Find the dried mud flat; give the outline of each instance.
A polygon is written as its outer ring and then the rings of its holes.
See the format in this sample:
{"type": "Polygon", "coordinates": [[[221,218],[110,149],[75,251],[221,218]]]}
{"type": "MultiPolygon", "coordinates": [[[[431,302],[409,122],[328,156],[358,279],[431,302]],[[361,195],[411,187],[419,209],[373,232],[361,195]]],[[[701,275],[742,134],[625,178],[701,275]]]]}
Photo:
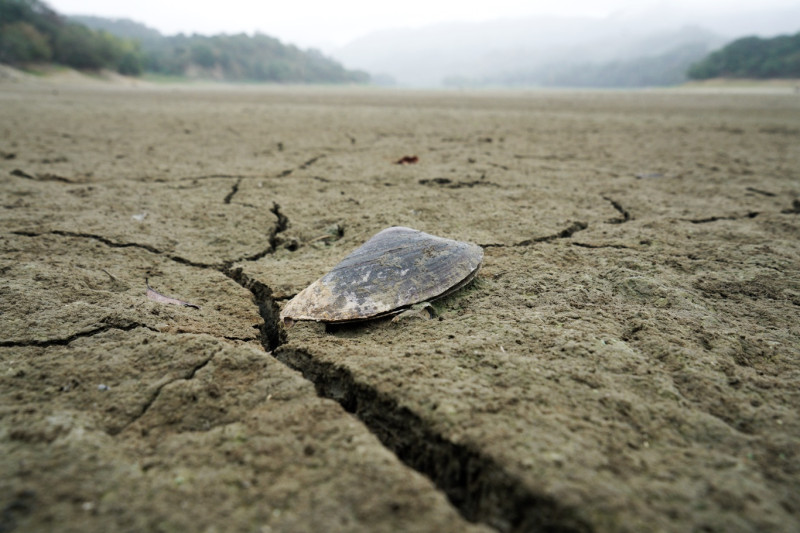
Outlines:
{"type": "Polygon", "coordinates": [[[800,514],[800,97],[793,94],[673,93],[437,93],[295,88],[172,88],[52,85],[42,82],[5,80],[0,86],[0,261],[0,531],[644,531],[799,531],[800,514]],[[475,283],[435,304],[440,319],[372,322],[334,328],[305,322],[285,331],[277,322],[279,306],[376,232],[394,224],[484,245],[485,263],[475,283]],[[199,309],[155,302],[145,297],[145,278],[159,292],[196,304],[199,309]],[[403,156],[418,156],[416,164],[394,164],[403,156]]]}

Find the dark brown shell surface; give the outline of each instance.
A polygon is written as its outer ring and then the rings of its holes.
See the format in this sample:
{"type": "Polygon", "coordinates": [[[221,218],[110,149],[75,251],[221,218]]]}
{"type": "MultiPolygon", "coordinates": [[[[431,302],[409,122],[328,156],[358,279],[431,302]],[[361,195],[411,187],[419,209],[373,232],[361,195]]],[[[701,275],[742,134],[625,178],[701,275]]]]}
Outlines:
{"type": "Polygon", "coordinates": [[[387,314],[414,304],[435,299],[463,286],[475,276],[482,262],[483,250],[479,245],[442,238],[404,227],[391,227],[380,232],[350,254],[329,272],[302,291],[286,304],[281,313],[283,321],[308,320],[331,322],[344,322],[368,319],[387,314]]]}

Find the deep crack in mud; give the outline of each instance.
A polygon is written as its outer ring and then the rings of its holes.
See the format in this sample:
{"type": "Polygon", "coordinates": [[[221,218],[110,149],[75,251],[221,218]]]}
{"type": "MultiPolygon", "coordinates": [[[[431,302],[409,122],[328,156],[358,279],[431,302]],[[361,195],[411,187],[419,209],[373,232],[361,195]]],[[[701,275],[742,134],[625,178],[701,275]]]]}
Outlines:
{"type": "Polygon", "coordinates": [[[305,378],[313,382],[319,395],[336,401],[347,411],[355,415],[391,450],[407,465],[430,479],[443,491],[465,519],[484,524],[503,532],[551,531],[574,532],[592,532],[591,526],[579,518],[574,510],[562,506],[552,498],[535,494],[517,477],[500,467],[494,459],[469,446],[449,441],[411,410],[398,404],[395,399],[356,379],[349,370],[324,361],[320,361],[304,350],[280,347],[272,353],[280,361],[303,374],[305,378]]]}
{"type": "Polygon", "coordinates": [[[277,347],[286,342],[286,333],[279,325],[279,308],[272,297],[272,290],[266,285],[245,275],[241,268],[225,269],[223,273],[243,287],[250,291],[261,315],[263,322],[259,327],[261,344],[268,352],[273,352],[277,347]]]}
{"type": "MultiPolygon", "coordinates": [[[[576,510],[565,506],[551,497],[540,494],[512,472],[502,468],[492,456],[469,444],[452,442],[435,429],[432,423],[411,410],[398,404],[395,398],[362,381],[347,368],[322,360],[305,350],[286,345],[287,333],[280,325],[279,308],[268,285],[250,277],[232,262],[216,265],[194,263],[145,244],[114,241],[101,235],[55,230],[45,233],[96,240],[113,248],[137,247],[190,266],[216,269],[249,291],[263,321],[259,326],[261,345],[279,361],[298,372],[314,384],[318,395],[338,402],[343,409],[357,417],[375,436],[405,464],[429,478],[445,494],[466,520],[481,523],[503,532],[542,531],[592,531],[592,526],[580,518],[576,510]]],[[[275,202],[270,210],[277,218],[269,238],[269,247],[242,260],[256,260],[274,252],[290,221],[275,202]]],[[[568,238],[588,227],[586,222],[576,221],[557,233],[510,244],[492,244],[483,246],[524,246],[568,238]]],[[[95,335],[111,329],[131,330],[142,325],[138,324],[108,325],[62,339],[28,342],[35,345],[68,344],[79,337],[95,335]]],[[[129,425],[144,416],[156,400],[166,383],[153,392],[129,425]]],[[[621,223],[631,219],[629,213],[616,201],[604,197],[622,216],[609,222],[621,223]]],[[[693,223],[705,223],[723,219],[754,218],[759,213],[751,212],[741,216],[688,220],[693,223]]],[[[196,373],[211,361],[208,357],[178,379],[192,379],[196,373]]],[[[236,182],[226,200],[236,194],[240,182],[236,182]]],[[[587,248],[602,247],[583,243],[572,243],[587,248]]],[[[18,235],[35,236],[40,234],[17,231],[18,235]]],[[[601,245],[605,247],[628,248],[622,245],[601,245]]],[[[6,346],[27,344],[0,343],[6,346]]]]}
{"type": "MultiPolygon", "coordinates": [[[[313,383],[319,396],[336,401],[348,412],[354,415],[390,450],[405,464],[430,479],[447,497],[465,519],[484,524],[502,532],[550,531],[579,532],[592,531],[590,525],[580,519],[574,511],[561,505],[550,497],[535,494],[516,476],[500,467],[493,458],[470,446],[455,443],[445,438],[417,414],[399,405],[395,399],[356,379],[349,370],[315,358],[309,352],[284,346],[288,336],[280,321],[280,310],[269,286],[245,274],[241,267],[226,265],[219,270],[251,293],[263,322],[259,327],[262,346],[278,360],[313,383]]],[[[276,202],[271,209],[278,221],[270,240],[273,252],[281,233],[287,229],[289,221],[276,202]]],[[[575,222],[557,234],[529,241],[540,242],[567,237],[588,227],[585,222],[575,222]]]]}
{"type": "MultiPolygon", "coordinates": [[[[591,526],[579,518],[574,510],[564,507],[550,497],[535,494],[516,476],[500,467],[493,458],[468,445],[454,443],[441,435],[427,422],[408,408],[399,405],[395,399],[356,379],[348,369],[317,359],[306,351],[284,346],[287,341],[286,330],[280,325],[279,308],[268,286],[246,275],[241,268],[223,270],[227,276],[251,292],[263,321],[260,327],[262,346],[275,358],[313,383],[318,395],[335,401],[365,424],[368,429],[405,464],[429,478],[447,497],[465,519],[484,524],[502,532],[550,531],[587,532],[592,530],[591,526]]],[[[582,222],[565,230],[569,233],[582,229],[582,222]]],[[[273,212],[282,217],[276,204],[273,212]]],[[[285,229],[285,221],[279,225],[285,229]]]]}

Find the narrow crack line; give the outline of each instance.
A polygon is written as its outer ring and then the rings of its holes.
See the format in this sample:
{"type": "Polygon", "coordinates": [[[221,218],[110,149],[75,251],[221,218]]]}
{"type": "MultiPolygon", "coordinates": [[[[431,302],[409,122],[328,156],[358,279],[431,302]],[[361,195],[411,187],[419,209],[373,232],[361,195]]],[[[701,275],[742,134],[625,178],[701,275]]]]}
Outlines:
{"type": "Polygon", "coordinates": [[[708,223],[723,220],[736,220],[748,218],[751,219],[757,217],[761,212],[749,212],[743,215],[719,216],[714,216],[705,218],[697,219],[688,219],[684,218],[680,220],[696,224],[708,223]]]}
{"type": "Polygon", "coordinates": [[[237,342],[249,343],[254,341],[258,341],[258,339],[252,338],[247,338],[232,336],[223,336],[222,338],[228,341],[237,342]]]}
{"type": "Polygon", "coordinates": [[[97,241],[114,248],[138,248],[190,267],[204,269],[213,269],[225,273],[234,263],[245,261],[254,261],[262,258],[274,252],[277,244],[277,234],[284,231],[288,225],[288,217],[281,213],[279,204],[275,203],[271,209],[278,219],[275,230],[269,240],[269,248],[239,258],[228,260],[218,264],[203,263],[190,260],[176,255],[170,254],[150,245],[138,243],[131,243],[117,242],[101,235],[73,232],[61,230],[53,230],[44,232],[12,231],[11,234],[29,237],[39,237],[50,234],[78,238],[83,238],[97,241]]]}
{"type": "Polygon", "coordinates": [[[45,232],[35,232],[13,231],[12,234],[33,237],[38,237],[43,235],[50,234],[69,237],[90,239],[98,241],[110,247],[121,248],[131,247],[140,248],[158,255],[166,255],[165,252],[147,244],[117,242],[101,235],[68,231],[64,230],[52,230],[45,232]]]}
{"type": "Polygon", "coordinates": [[[256,337],[247,338],[243,337],[221,335],[210,332],[202,332],[181,330],[165,332],[148,326],[147,329],[153,332],[168,335],[184,336],[188,337],[209,336],[227,341],[247,343],[256,342],[260,342],[260,338],[256,337]]]}
{"type": "Polygon", "coordinates": [[[553,241],[553,240],[569,238],[577,232],[584,230],[588,227],[588,223],[580,221],[574,223],[557,234],[548,236],[525,240],[519,242],[513,245],[516,246],[527,246],[536,243],[553,241]]]}
{"type": "Polygon", "coordinates": [[[774,193],[752,187],[746,187],[746,190],[754,193],[769,197],[773,197],[778,196],[774,193]]]}
{"type": "Polygon", "coordinates": [[[36,175],[32,175],[20,169],[14,169],[9,173],[13,176],[35,181],[54,181],[72,184],[77,183],[76,181],[56,174],[48,173],[37,173],[36,175]]]}
{"type": "Polygon", "coordinates": [[[588,228],[588,223],[580,221],[572,223],[572,224],[560,232],[556,234],[525,240],[510,244],[500,243],[492,243],[480,244],[480,246],[485,248],[500,247],[523,247],[538,243],[568,238],[572,237],[577,232],[584,230],[588,228]]]}
{"type": "Polygon", "coordinates": [[[224,201],[223,199],[224,204],[230,204],[232,199],[237,193],[242,181],[241,176],[233,185],[230,192],[225,196],[224,201]]]}
{"type": "Polygon", "coordinates": [[[193,379],[197,373],[208,365],[214,358],[215,354],[212,354],[211,356],[196,365],[190,370],[189,374],[182,378],[179,378],[172,381],[176,381],[182,379],[187,381],[193,379]]]}
{"type": "Polygon", "coordinates": [[[501,532],[554,530],[582,532],[591,531],[591,526],[579,516],[577,510],[563,506],[551,497],[537,493],[531,489],[515,474],[499,465],[495,459],[471,445],[452,442],[436,430],[431,424],[409,409],[398,404],[397,400],[356,379],[349,370],[326,361],[320,361],[303,349],[280,347],[272,353],[276,358],[314,383],[319,396],[337,401],[344,409],[357,417],[391,450],[408,466],[427,476],[443,491],[466,520],[485,524],[501,532]]]}
{"type": "Polygon", "coordinates": [[[10,175],[30,180],[36,180],[35,176],[31,175],[20,169],[15,169],[11,171],[10,170],[10,175]]]}
{"type": "Polygon", "coordinates": [[[38,347],[65,346],[80,338],[91,337],[105,332],[111,330],[130,331],[137,328],[144,328],[155,332],[156,330],[140,323],[130,323],[128,324],[107,324],[90,330],[79,332],[63,338],[39,340],[32,339],[28,340],[6,341],[0,341],[0,347],[27,347],[34,346],[38,347]]]}
{"type": "Polygon", "coordinates": [[[306,169],[315,163],[319,160],[325,157],[325,154],[321,154],[308,160],[299,166],[298,168],[302,170],[306,169]]]}
{"type": "Polygon", "coordinates": [[[626,245],[618,244],[603,244],[601,245],[597,244],[576,242],[571,243],[575,246],[592,249],[608,248],[619,249],[638,250],[638,248],[632,247],[626,245]]]}
{"type": "Polygon", "coordinates": [[[483,174],[479,179],[470,181],[462,181],[454,182],[448,178],[442,178],[422,179],[417,182],[422,185],[437,186],[450,189],[472,188],[476,186],[483,186],[500,187],[499,184],[489,181],[484,180],[486,174],[483,174]]]}
{"type": "Polygon", "coordinates": [[[219,264],[215,264],[203,263],[194,261],[184,258],[180,256],[164,253],[163,255],[169,259],[175,262],[188,266],[195,268],[204,269],[217,269],[221,266],[219,264]]]}
{"type": "Polygon", "coordinates": [[[619,212],[622,216],[622,218],[618,218],[610,219],[606,222],[613,224],[619,224],[624,223],[629,221],[633,218],[628,211],[618,202],[611,198],[603,195],[603,199],[611,203],[614,209],[619,212]]]}
{"type": "Polygon", "coordinates": [[[187,381],[193,379],[198,372],[209,364],[215,358],[216,352],[208,357],[202,360],[191,368],[187,373],[169,380],[161,384],[152,392],[139,411],[132,419],[121,427],[108,432],[113,436],[119,434],[145,416],[149,410],[155,403],[165,387],[177,381],[187,381]]]}
{"type": "Polygon", "coordinates": [[[220,265],[202,263],[193,261],[179,256],[170,254],[159,249],[151,245],[132,242],[117,242],[101,235],[86,233],[74,232],[63,230],[53,230],[44,232],[12,231],[11,234],[30,237],[38,237],[49,234],[77,238],[83,238],[97,241],[114,248],[137,248],[142,249],[154,254],[166,257],[171,260],[188,266],[205,269],[214,268],[218,268],[220,265]]]}
{"type": "Polygon", "coordinates": [[[195,180],[218,179],[236,179],[240,181],[245,178],[257,178],[262,176],[250,175],[226,174],[210,174],[212,175],[189,176],[178,178],[178,181],[191,181],[195,180]]]}
{"type": "Polygon", "coordinates": [[[794,199],[791,208],[785,209],[780,212],[783,214],[800,214],[800,199],[794,199]]]}
{"type": "Polygon", "coordinates": [[[271,244],[268,248],[250,255],[245,256],[232,260],[226,261],[220,269],[222,271],[236,263],[248,261],[255,261],[260,259],[274,252],[274,248],[271,244]]]}
{"type": "Polygon", "coordinates": [[[273,201],[273,205],[270,209],[271,212],[277,216],[277,222],[276,233],[280,233],[286,230],[289,224],[289,220],[287,216],[280,211],[280,205],[274,202],[273,201]]]}
{"type": "Polygon", "coordinates": [[[282,171],[276,175],[277,178],[281,178],[286,177],[292,174],[296,170],[304,170],[308,168],[322,158],[326,157],[326,154],[322,154],[308,160],[301,164],[295,169],[287,169],[282,171]]]}
{"type": "Polygon", "coordinates": [[[270,247],[269,251],[268,251],[262,255],[256,254],[253,260],[259,259],[264,256],[276,250],[280,242],[279,234],[284,232],[288,228],[289,220],[287,216],[280,211],[280,205],[273,201],[273,205],[270,211],[277,217],[277,224],[268,240],[270,247]]]}

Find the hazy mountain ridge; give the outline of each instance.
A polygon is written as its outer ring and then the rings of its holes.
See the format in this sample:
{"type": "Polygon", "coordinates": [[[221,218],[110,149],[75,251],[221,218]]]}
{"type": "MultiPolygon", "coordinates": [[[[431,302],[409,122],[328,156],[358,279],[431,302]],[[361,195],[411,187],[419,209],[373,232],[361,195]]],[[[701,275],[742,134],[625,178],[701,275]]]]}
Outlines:
{"type": "Polygon", "coordinates": [[[301,83],[367,83],[370,75],[361,71],[345,69],[341,64],[316,50],[304,50],[264,34],[247,35],[243,33],[232,35],[220,34],[211,36],[182,34],[167,36],[152,28],[130,19],[111,19],[102,17],[78,15],[69,17],[74,21],[118,37],[139,42],[144,56],[143,62],[144,70],[162,74],[223,80],[263,81],[301,83]]]}
{"type": "Polygon", "coordinates": [[[365,72],[348,70],[336,61],[315,50],[303,50],[263,34],[164,36],[154,29],[128,19],[108,19],[92,16],[64,17],[41,0],[0,0],[0,62],[23,67],[36,63],[54,63],[88,71],[113,70],[126,75],[137,76],[145,72],[185,77],[237,81],[292,83],[366,83],[370,78],[365,72]]]}
{"type": "Polygon", "coordinates": [[[157,30],[132,20],[85,16],[63,17],[39,0],[0,0],[0,61],[17,64],[47,60],[88,70],[107,68],[135,76],[145,71],[177,76],[231,80],[306,83],[365,83],[371,77],[376,83],[409,86],[525,86],[636,87],[673,85],[687,81],[691,66],[707,59],[710,53],[741,37],[796,33],[800,19],[800,7],[749,11],[698,11],[688,7],[677,8],[669,2],[641,3],[603,18],[545,16],[477,22],[442,23],[416,28],[392,29],[371,33],[325,55],[315,49],[304,50],[263,34],[164,36],[157,30]]]}
{"type": "Polygon", "coordinates": [[[115,19],[96,16],[84,15],[72,15],[67,17],[73,21],[84,25],[92,29],[105,31],[111,34],[121,38],[137,40],[142,43],[157,41],[166,37],[157,30],[146,25],[129,19],[115,19]]]}
{"type": "Polygon", "coordinates": [[[643,85],[651,85],[657,77],[659,85],[677,84],[686,80],[685,72],[691,64],[704,58],[708,53],[745,34],[776,34],[796,31],[796,21],[800,19],[800,7],[735,13],[697,12],[670,8],[667,4],[662,3],[618,12],[606,18],[576,17],[534,17],[471,23],[439,24],[411,29],[395,29],[372,33],[331,52],[333,56],[352,68],[360,68],[376,74],[375,78],[394,79],[401,86],[438,86],[443,84],[502,85],[507,83],[532,85],[633,86],[630,81],[640,77],[643,85]],[[642,70],[657,70],[660,63],[674,72],[671,77],[639,75],[642,70]],[[608,68],[619,73],[616,79],[610,78],[608,68]],[[586,76],[587,72],[595,72],[597,76],[586,76]]]}
{"type": "Polygon", "coordinates": [[[793,35],[783,35],[768,39],[761,39],[757,37],[748,37],[736,40],[710,55],[690,68],[687,75],[694,79],[707,79],[716,77],[765,79],[770,78],[800,78],[800,32],[793,35]]]}
{"type": "Polygon", "coordinates": [[[109,69],[128,75],[139,75],[141,71],[140,55],[136,43],[118,38],[104,31],[94,31],[81,24],[70,21],[39,0],[0,0],[0,62],[18,66],[34,63],[54,63],[78,69],[91,70],[109,69]]]}
{"type": "MultiPolygon", "coordinates": [[[[594,57],[617,57],[618,59],[606,61],[577,60],[573,58],[590,55],[579,50],[565,53],[559,61],[552,61],[528,70],[521,69],[486,78],[472,85],[527,86],[622,88],[666,86],[682,83],[688,80],[686,73],[692,64],[703,58],[715,47],[724,42],[722,38],[710,32],[694,27],[687,27],[674,32],[666,32],[628,41],[624,39],[613,48],[609,47],[594,57]]],[[[444,85],[451,85],[453,80],[446,80],[444,85]]]]}

